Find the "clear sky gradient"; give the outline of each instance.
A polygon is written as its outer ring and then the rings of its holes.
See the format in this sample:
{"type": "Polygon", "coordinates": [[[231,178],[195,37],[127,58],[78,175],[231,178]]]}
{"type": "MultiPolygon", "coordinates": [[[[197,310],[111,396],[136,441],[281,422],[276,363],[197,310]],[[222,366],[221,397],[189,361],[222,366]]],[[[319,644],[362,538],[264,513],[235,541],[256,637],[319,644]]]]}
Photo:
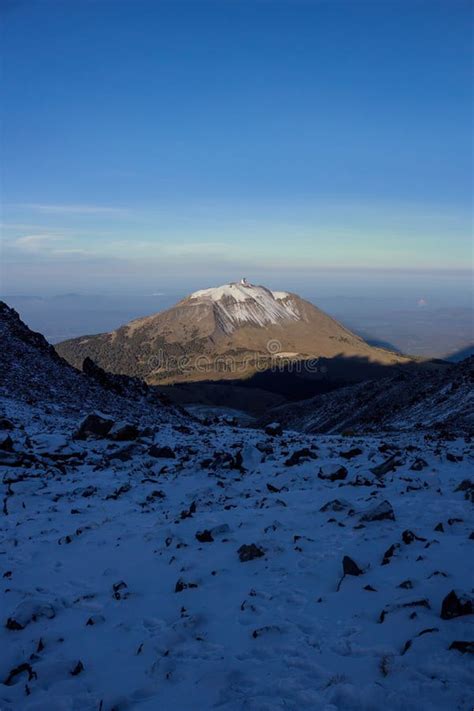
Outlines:
{"type": "Polygon", "coordinates": [[[382,0],[371,2],[355,0],[168,0],[6,0],[1,4],[3,60],[2,201],[2,289],[6,294],[37,290],[88,290],[122,284],[128,288],[151,288],[177,281],[203,287],[242,276],[284,284],[285,273],[291,274],[291,287],[319,271],[400,270],[461,274],[472,265],[471,35],[472,4],[463,0],[382,0]]]}

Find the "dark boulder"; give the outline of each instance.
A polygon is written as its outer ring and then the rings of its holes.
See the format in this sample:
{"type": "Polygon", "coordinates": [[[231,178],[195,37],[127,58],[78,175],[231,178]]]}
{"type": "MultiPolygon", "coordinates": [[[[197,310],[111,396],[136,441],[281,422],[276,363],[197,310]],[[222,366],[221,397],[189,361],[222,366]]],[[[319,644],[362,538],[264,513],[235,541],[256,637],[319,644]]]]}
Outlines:
{"type": "Polygon", "coordinates": [[[286,467],[298,465],[304,462],[308,461],[312,459],[316,459],[317,457],[316,453],[307,448],[302,448],[304,449],[294,451],[288,459],[284,463],[286,467]]]}
{"type": "Polygon", "coordinates": [[[348,471],[344,466],[340,465],[336,465],[331,467],[320,468],[318,475],[318,479],[326,480],[334,482],[334,481],[343,480],[347,477],[348,471]]]}
{"type": "Polygon", "coordinates": [[[459,595],[453,590],[442,600],[441,619],[448,620],[458,617],[473,614],[474,610],[473,606],[473,602],[471,598],[464,594],[459,595]]]}
{"type": "Polygon", "coordinates": [[[474,654],[474,641],[464,641],[456,640],[458,641],[453,641],[449,647],[449,650],[455,650],[465,654],[465,653],[474,654]]]}
{"type": "Polygon", "coordinates": [[[352,448],[347,451],[341,452],[339,453],[341,457],[347,460],[349,460],[355,457],[360,456],[363,452],[362,448],[357,447],[356,448],[352,448]]]}
{"type": "Polygon", "coordinates": [[[140,431],[135,425],[127,423],[118,423],[111,429],[109,433],[109,437],[115,441],[121,442],[124,441],[132,441],[137,439],[140,435],[140,431]]]}
{"type": "Polygon", "coordinates": [[[343,571],[344,575],[358,576],[363,574],[363,570],[357,565],[353,559],[346,555],[343,559],[342,565],[343,567],[343,571]]]}
{"type": "Polygon", "coordinates": [[[82,422],[79,428],[75,434],[74,439],[84,440],[89,437],[106,438],[114,424],[114,421],[106,418],[98,414],[89,414],[82,422]]]}
{"type": "Polygon", "coordinates": [[[195,534],[196,539],[200,542],[203,543],[207,543],[215,541],[210,531],[206,529],[207,530],[199,531],[195,534]]]}
{"type": "Polygon", "coordinates": [[[247,562],[255,559],[264,556],[264,551],[253,543],[251,544],[245,544],[240,547],[237,552],[239,557],[240,562],[247,562]]]}
{"type": "Polygon", "coordinates": [[[150,447],[148,451],[149,455],[155,458],[168,458],[173,459],[177,457],[173,449],[168,446],[159,446],[155,444],[150,447]]]}
{"type": "Polygon", "coordinates": [[[369,522],[386,520],[390,520],[395,521],[395,516],[394,511],[389,501],[385,500],[380,503],[374,506],[369,509],[362,515],[360,520],[364,522],[369,522]]]}
{"type": "Polygon", "coordinates": [[[281,424],[277,422],[274,422],[267,425],[264,430],[267,435],[273,437],[282,435],[283,431],[281,424]]]}

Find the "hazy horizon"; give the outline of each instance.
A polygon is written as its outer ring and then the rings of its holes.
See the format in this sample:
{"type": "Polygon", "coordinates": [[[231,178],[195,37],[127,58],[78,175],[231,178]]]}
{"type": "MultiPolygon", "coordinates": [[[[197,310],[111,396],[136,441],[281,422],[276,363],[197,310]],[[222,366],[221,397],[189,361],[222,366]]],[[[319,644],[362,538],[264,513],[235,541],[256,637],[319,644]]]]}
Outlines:
{"type": "MultiPolygon", "coordinates": [[[[472,347],[472,281],[468,275],[454,278],[450,275],[357,273],[321,272],[303,282],[281,278],[256,281],[272,288],[294,291],[331,315],[370,342],[417,356],[447,357],[472,347]]],[[[80,292],[8,294],[4,297],[31,327],[42,332],[53,343],[73,337],[112,330],[135,318],[149,315],[167,309],[196,289],[219,285],[224,281],[202,282],[196,279],[189,282],[180,281],[173,284],[155,284],[154,288],[102,290],[80,292]]]]}

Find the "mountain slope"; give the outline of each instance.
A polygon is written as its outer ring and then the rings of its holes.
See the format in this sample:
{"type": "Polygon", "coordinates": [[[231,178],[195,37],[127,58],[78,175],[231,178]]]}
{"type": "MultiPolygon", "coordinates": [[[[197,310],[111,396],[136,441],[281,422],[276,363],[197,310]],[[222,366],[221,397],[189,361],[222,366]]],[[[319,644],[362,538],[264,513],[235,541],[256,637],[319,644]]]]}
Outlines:
{"type": "Polygon", "coordinates": [[[75,413],[88,410],[99,409],[110,412],[116,416],[133,414],[154,419],[181,417],[176,408],[168,406],[166,399],[151,390],[143,382],[124,376],[111,376],[102,372],[91,364],[86,364],[85,372],[79,372],[60,356],[41,334],[31,331],[23,322],[16,311],[0,300],[0,396],[32,405],[38,403],[42,406],[51,407],[64,413],[75,413]]]}
{"type": "Polygon", "coordinates": [[[359,383],[330,393],[273,409],[259,423],[263,424],[277,419],[287,428],[307,432],[339,432],[349,429],[358,431],[407,430],[436,427],[474,431],[474,356],[459,363],[437,369],[428,367],[398,373],[391,377],[359,383]]]}
{"type": "Polygon", "coordinates": [[[244,377],[270,366],[283,358],[301,360],[310,358],[343,356],[365,358],[369,362],[388,364],[404,363],[410,360],[385,349],[372,347],[360,338],[310,303],[291,293],[272,291],[262,286],[232,283],[221,287],[197,291],[167,311],[135,320],[111,333],[82,337],[66,341],[56,346],[57,352],[78,368],[88,356],[108,371],[141,377],[151,383],[244,377]]]}

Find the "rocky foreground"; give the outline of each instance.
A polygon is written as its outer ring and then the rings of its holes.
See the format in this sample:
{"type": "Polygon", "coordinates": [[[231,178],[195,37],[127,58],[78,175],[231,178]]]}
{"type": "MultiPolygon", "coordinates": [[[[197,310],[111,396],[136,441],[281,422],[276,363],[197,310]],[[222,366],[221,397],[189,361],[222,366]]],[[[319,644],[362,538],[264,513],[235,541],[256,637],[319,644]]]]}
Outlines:
{"type": "Polygon", "coordinates": [[[1,553],[0,708],[4,711],[137,711],[216,709],[223,711],[430,709],[470,709],[474,696],[473,653],[474,646],[473,609],[474,483],[468,479],[474,461],[469,438],[432,433],[349,436],[296,434],[270,426],[265,431],[233,428],[220,423],[206,425],[170,415],[155,425],[117,419],[110,410],[85,417],[3,396],[0,437],[1,505],[0,527],[1,553]]]}

